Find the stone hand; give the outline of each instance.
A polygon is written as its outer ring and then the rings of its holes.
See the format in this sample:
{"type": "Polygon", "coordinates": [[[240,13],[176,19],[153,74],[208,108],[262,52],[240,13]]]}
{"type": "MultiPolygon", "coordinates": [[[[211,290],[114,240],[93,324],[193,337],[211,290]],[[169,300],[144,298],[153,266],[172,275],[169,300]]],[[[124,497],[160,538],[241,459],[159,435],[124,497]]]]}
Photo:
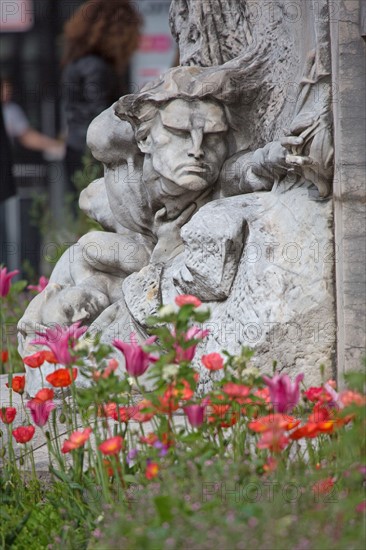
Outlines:
{"type": "Polygon", "coordinates": [[[197,207],[195,203],[192,203],[176,218],[172,220],[167,219],[167,211],[165,207],[161,208],[155,215],[154,220],[154,232],[159,239],[150,259],[152,263],[160,263],[168,260],[176,255],[182,245],[182,241],[180,236],[180,232],[183,225],[189,221],[197,207]]]}
{"type": "Polygon", "coordinates": [[[288,166],[286,162],[286,159],[288,152],[284,145],[278,141],[274,141],[269,143],[262,148],[256,150],[253,154],[251,162],[251,170],[254,175],[259,178],[262,178],[273,183],[285,176],[288,170],[288,166]]]}
{"type": "Polygon", "coordinates": [[[320,197],[325,197],[329,194],[330,186],[333,170],[333,150],[331,133],[329,123],[326,115],[322,114],[302,113],[295,118],[289,130],[285,132],[285,137],[281,139],[281,145],[289,151],[286,157],[286,162],[292,171],[296,172],[303,176],[306,180],[312,182],[318,189],[320,197]]]}
{"type": "Polygon", "coordinates": [[[313,164],[313,161],[310,156],[302,155],[299,150],[304,144],[304,139],[300,136],[287,136],[281,139],[281,145],[288,151],[286,155],[285,160],[286,164],[294,168],[297,167],[301,169],[304,166],[313,164]]]}

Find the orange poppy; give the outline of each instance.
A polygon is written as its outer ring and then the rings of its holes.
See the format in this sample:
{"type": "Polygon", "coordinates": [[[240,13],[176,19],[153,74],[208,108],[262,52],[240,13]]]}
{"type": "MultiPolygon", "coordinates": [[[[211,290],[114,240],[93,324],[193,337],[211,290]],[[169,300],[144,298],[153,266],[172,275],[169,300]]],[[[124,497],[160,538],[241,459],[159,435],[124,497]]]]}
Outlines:
{"type": "Polygon", "coordinates": [[[72,382],[76,379],[78,372],[77,368],[74,367],[72,370],[72,377],[69,369],[65,368],[61,368],[46,376],[46,380],[54,387],[65,387],[70,386],[72,382]]]}

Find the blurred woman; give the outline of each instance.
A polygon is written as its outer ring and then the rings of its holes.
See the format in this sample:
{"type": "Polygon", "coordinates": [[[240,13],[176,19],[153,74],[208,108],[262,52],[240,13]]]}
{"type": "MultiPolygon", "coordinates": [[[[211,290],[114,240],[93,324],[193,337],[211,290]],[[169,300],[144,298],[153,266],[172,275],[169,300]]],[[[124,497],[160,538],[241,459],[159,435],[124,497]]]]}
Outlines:
{"type": "Polygon", "coordinates": [[[138,47],[141,19],[138,13],[128,0],[90,0],[81,5],[65,25],[64,29],[63,82],[63,94],[67,126],[66,151],[66,166],[69,191],[74,191],[73,178],[75,171],[82,168],[82,158],[86,149],[86,135],[89,124],[94,118],[113,103],[123,93],[119,86],[119,76],[126,70],[130,57],[138,47]]]}

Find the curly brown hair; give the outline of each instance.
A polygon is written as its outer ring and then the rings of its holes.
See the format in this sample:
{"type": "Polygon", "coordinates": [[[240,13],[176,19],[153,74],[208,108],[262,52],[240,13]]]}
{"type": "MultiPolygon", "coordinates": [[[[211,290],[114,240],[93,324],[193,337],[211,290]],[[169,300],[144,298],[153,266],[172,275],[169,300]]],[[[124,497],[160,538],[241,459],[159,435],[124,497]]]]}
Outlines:
{"type": "Polygon", "coordinates": [[[64,26],[64,54],[62,60],[62,66],[87,55],[92,54],[98,55],[113,64],[117,71],[122,70],[127,64],[131,55],[138,48],[142,19],[136,8],[127,0],[89,0],[81,5],[64,26]]]}

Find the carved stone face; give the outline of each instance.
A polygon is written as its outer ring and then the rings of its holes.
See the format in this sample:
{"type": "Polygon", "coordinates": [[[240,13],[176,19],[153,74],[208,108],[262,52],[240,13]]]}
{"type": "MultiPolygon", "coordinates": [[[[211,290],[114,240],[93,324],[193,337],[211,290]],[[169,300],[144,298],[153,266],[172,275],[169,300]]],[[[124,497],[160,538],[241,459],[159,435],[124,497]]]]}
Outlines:
{"type": "Polygon", "coordinates": [[[159,174],[182,188],[194,191],[204,190],[215,183],[228,153],[227,140],[228,125],[224,110],[219,104],[210,100],[205,101],[199,100],[191,102],[180,100],[172,100],[164,108],[160,109],[147,138],[138,144],[142,151],[150,154],[154,170],[159,174]]]}

